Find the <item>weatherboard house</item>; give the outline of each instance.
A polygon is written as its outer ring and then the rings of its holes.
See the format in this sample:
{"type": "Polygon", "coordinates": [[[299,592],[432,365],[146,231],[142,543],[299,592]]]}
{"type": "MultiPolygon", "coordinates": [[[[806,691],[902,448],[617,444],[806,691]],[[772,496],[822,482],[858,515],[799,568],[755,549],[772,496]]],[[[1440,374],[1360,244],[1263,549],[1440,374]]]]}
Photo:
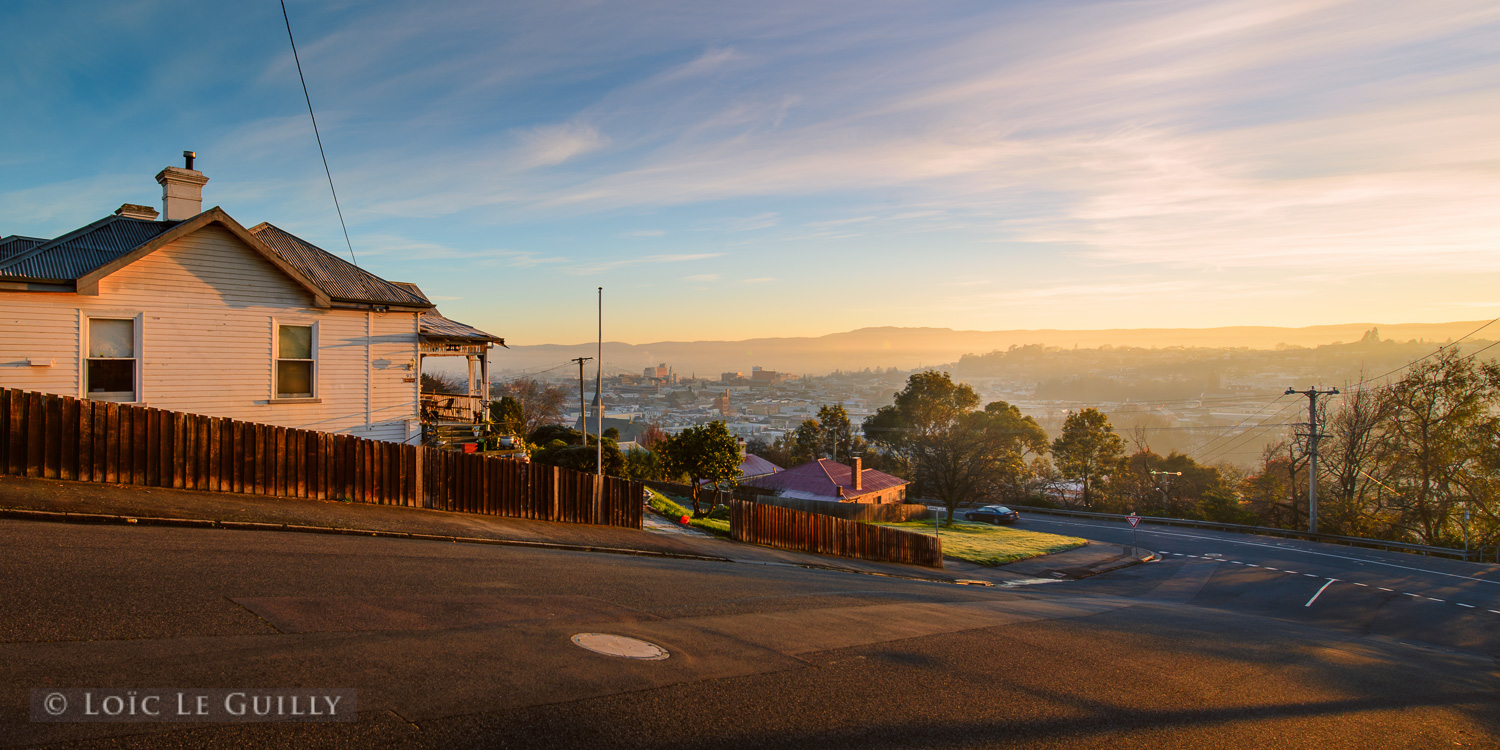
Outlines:
{"type": "Polygon", "coordinates": [[[421,432],[420,370],[423,356],[458,354],[473,357],[501,339],[443,318],[415,285],[391,283],[266,222],[247,229],[218,207],[201,210],[204,177],[188,154],[185,168],[167,167],[155,177],[163,188],[163,211],[128,203],[109,216],[52,239],[11,235],[0,239],[0,386],[149,406],[274,425],[348,434],[388,441],[413,441],[421,432]]]}
{"type": "Polygon", "coordinates": [[[828,459],[820,459],[774,473],[741,480],[741,484],[771,490],[781,497],[826,501],[875,504],[904,502],[909,481],[874,469],[863,469],[861,458],[853,458],[852,466],[828,459]]]}

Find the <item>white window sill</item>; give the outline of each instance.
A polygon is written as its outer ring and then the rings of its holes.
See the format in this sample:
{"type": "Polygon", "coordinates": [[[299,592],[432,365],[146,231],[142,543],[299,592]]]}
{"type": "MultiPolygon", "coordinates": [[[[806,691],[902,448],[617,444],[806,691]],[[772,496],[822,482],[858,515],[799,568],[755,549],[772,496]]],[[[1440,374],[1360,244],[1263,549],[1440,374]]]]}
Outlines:
{"type": "Polygon", "coordinates": [[[259,403],[267,405],[294,404],[316,404],[321,403],[321,399],[314,397],[306,397],[304,398],[273,398],[259,403]]]}

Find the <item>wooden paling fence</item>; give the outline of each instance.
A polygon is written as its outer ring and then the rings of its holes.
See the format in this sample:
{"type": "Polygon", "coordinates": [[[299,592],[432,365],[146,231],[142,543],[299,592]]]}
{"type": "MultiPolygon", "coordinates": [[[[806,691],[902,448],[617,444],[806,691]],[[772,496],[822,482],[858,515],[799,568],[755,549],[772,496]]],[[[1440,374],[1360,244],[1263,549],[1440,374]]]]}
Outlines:
{"type": "Polygon", "coordinates": [[[731,535],[734,540],[785,549],[884,562],[894,562],[942,568],[941,542],[933,536],[736,499],[730,502],[731,535]]]}
{"type": "Polygon", "coordinates": [[[641,486],[635,482],[513,460],[361,438],[354,436],[288,428],[118,403],[0,388],[0,472],[14,476],[407,506],[523,518],[641,528],[641,486]]]}

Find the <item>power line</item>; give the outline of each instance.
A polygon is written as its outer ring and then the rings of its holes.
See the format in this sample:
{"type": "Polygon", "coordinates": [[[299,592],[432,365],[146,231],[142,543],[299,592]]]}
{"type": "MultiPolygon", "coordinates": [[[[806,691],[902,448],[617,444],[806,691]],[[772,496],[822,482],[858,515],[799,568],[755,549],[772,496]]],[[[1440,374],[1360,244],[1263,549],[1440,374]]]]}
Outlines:
{"type": "MultiPolygon", "coordinates": [[[[1252,438],[1257,436],[1252,431],[1259,425],[1248,428],[1243,432],[1233,437],[1219,447],[1203,454],[1198,460],[1204,462],[1217,457],[1228,455],[1244,445],[1252,438]]],[[[1298,403],[1292,402],[1267,419],[1280,419],[1291,411],[1299,407],[1298,403]]],[[[1292,426],[1287,424],[1278,422],[1273,426],[1292,426]]]]}
{"type": "MultiPolygon", "coordinates": [[[[1436,350],[1426,355],[1394,369],[1379,376],[1365,379],[1349,387],[1349,390],[1357,389],[1368,383],[1385,378],[1400,371],[1407,369],[1440,353],[1456,345],[1500,320],[1499,316],[1459,338],[1440,347],[1436,350]]],[[[1479,351],[1481,352],[1496,344],[1492,343],[1479,351]]],[[[1480,352],[1476,352],[1471,358],[1480,352]]]]}
{"type": "Polygon", "coordinates": [[[352,260],[357,266],[357,261],[337,197],[336,192],[317,124],[304,76],[293,38],[289,18],[284,0],[280,0],[289,39],[307,104],[317,143],[330,187],[336,209],[352,260]]]}

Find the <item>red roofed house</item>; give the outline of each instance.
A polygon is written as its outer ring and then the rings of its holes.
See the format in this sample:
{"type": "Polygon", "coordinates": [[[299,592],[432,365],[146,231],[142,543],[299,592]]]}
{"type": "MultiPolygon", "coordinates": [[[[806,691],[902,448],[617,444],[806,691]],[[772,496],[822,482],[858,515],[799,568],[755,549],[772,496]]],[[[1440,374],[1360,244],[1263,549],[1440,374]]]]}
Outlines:
{"type": "Polygon", "coordinates": [[[908,481],[874,469],[863,469],[861,458],[853,458],[853,467],[828,459],[821,459],[773,474],[741,480],[741,484],[775,490],[777,495],[784,497],[826,501],[875,504],[904,502],[908,481]]]}
{"type": "Polygon", "coordinates": [[[741,481],[778,473],[785,471],[781,467],[757,455],[745,453],[742,457],[741,464],[741,481]]]}

